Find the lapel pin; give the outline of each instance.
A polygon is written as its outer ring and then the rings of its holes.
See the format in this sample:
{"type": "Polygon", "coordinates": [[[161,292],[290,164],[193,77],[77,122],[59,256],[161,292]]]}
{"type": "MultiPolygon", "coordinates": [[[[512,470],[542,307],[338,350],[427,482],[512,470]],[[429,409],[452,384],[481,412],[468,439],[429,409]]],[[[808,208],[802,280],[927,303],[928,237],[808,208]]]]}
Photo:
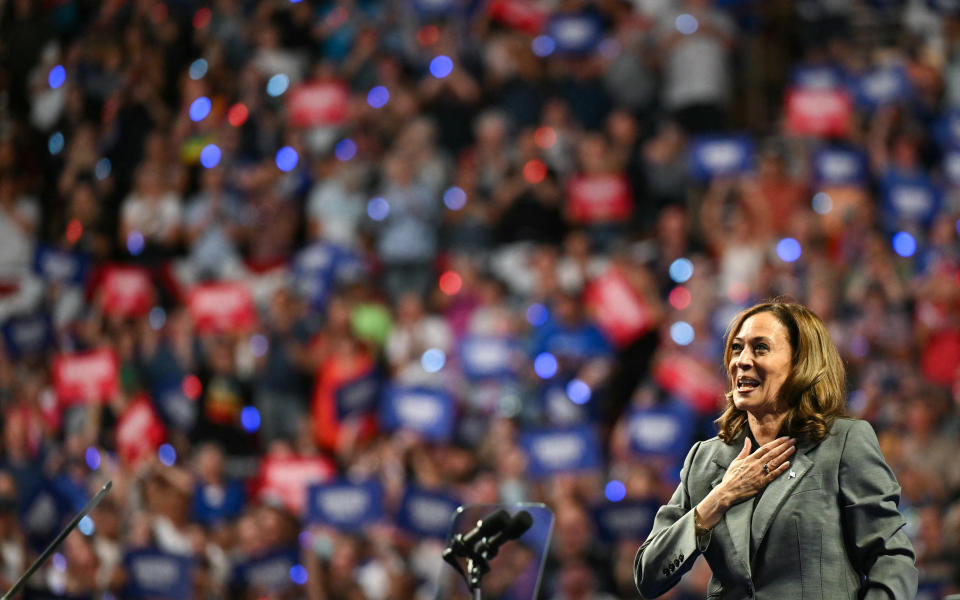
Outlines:
{"type": "Polygon", "coordinates": [[[789,478],[795,478],[796,476],[796,475],[795,471],[791,470],[789,473],[789,478]]]}

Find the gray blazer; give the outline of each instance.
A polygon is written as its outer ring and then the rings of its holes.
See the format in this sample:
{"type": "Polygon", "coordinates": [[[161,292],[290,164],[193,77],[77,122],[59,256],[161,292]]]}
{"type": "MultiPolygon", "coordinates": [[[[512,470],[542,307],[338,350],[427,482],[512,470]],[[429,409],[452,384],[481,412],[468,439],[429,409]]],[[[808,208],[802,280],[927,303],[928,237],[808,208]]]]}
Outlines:
{"type": "Polygon", "coordinates": [[[688,453],[681,472],[681,481],[668,504],[658,510],[651,533],[635,558],[635,581],[643,598],[655,598],[674,586],[702,552],[713,572],[707,598],[795,600],[828,599],[879,599],[912,600],[917,593],[918,577],[912,545],[902,529],[906,522],[898,509],[900,487],[882,455],[873,429],[865,420],[838,419],[822,442],[799,443],[788,470],[768,485],[754,508],[753,498],[731,507],[712,531],[696,540],[693,509],[721,480],[728,467],[742,448],[744,432],[737,443],[727,444],[717,438],[696,443],[688,453]]]}

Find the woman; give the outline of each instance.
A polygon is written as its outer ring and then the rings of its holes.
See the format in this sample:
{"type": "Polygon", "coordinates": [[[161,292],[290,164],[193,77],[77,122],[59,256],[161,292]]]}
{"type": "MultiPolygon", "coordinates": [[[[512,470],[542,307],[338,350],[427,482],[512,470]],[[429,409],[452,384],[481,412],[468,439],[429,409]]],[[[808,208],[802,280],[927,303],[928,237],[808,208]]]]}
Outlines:
{"type": "Polygon", "coordinates": [[[860,598],[913,599],[919,582],[912,545],[902,529],[906,522],[898,510],[900,487],[882,455],[874,432],[868,422],[844,418],[845,378],[842,362],[821,319],[801,305],[776,301],[755,306],[739,314],[731,323],[724,353],[730,387],[718,437],[694,445],[684,462],[680,484],[669,503],[658,510],[651,535],[640,548],[635,561],[635,580],[643,598],[657,597],[675,585],[702,552],[713,572],[708,598],[774,598],[778,600],[860,598]]]}

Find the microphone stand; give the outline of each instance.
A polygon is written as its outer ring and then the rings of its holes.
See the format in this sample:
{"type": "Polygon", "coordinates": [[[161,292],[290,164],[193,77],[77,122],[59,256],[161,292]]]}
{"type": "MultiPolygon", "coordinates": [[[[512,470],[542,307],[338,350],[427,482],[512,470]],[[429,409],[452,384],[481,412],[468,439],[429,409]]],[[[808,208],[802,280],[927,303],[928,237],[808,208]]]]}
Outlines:
{"type": "Polygon", "coordinates": [[[0,600],[10,600],[21,589],[26,582],[46,560],[78,524],[103,498],[112,486],[112,481],[108,480],[97,494],[92,498],[88,502],[83,508],[47,547],[27,570],[2,597],[0,600]]]}

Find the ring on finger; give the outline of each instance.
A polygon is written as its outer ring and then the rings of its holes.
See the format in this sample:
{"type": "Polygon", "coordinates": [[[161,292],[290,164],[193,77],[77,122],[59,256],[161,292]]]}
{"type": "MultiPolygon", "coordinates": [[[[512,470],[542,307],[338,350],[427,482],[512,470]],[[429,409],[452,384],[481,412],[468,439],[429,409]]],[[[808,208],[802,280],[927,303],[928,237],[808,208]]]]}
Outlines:
{"type": "Polygon", "coordinates": [[[763,469],[764,475],[769,475],[769,471],[768,464],[764,463],[763,465],[763,469]]]}

